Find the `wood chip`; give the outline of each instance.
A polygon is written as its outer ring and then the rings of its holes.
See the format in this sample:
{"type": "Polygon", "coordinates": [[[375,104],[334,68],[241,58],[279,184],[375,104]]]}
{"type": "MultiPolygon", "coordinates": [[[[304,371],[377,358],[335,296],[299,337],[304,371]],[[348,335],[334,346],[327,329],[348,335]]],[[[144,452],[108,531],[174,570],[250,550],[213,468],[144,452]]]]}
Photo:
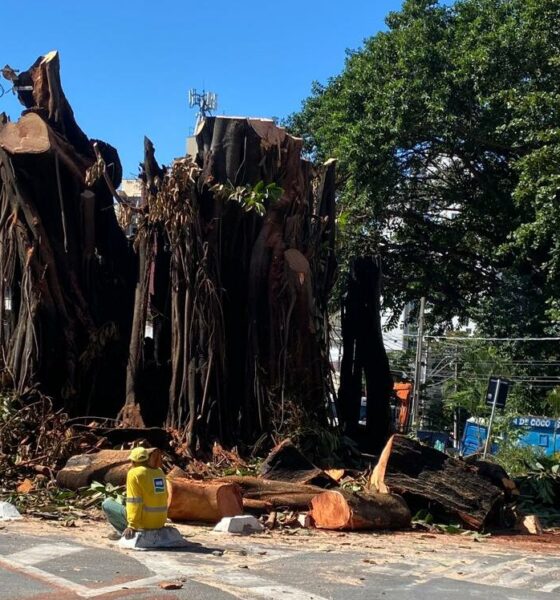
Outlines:
{"type": "Polygon", "coordinates": [[[17,492],[21,494],[25,494],[29,493],[34,490],[34,486],[33,482],[29,479],[26,478],[22,483],[17,486],[17,492]]]}
{"type": "Polygon", "coordinates": [[[160,582],[159,587],[165,590],[177,590],[182,588],[183,584],[179,582],[160,582]]]}

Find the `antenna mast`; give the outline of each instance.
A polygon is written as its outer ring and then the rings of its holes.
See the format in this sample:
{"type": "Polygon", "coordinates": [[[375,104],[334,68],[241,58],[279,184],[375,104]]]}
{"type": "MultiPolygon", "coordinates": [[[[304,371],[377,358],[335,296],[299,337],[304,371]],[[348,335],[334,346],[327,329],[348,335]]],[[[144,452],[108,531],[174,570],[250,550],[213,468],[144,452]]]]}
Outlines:
{"type": "Polygon", "coordinates": [[[213,92],[207,92],[204,90],[199,94],[195,88],[189,90],[188,98],[189,108],[198,107],[199,111],[196,118],[196,123],[195,130],[201,120],[211,115],[212,111],[216,111],[218,104],[218,96],[213,92]]]}

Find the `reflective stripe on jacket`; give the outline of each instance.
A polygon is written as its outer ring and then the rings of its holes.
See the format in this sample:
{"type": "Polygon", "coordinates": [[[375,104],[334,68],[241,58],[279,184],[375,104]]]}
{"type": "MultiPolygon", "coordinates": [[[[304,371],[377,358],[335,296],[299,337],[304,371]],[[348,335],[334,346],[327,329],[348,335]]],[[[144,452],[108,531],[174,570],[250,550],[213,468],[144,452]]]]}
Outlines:
{"type": "Polygon", "coordinates": [[[134,529],[157,529],[163,527],[167,518],[167,486],[164,473],[161,469],[142,466],[138,466],[129,470],[127,475],[126,496],[126,509],[128,526],[134,529]]]}

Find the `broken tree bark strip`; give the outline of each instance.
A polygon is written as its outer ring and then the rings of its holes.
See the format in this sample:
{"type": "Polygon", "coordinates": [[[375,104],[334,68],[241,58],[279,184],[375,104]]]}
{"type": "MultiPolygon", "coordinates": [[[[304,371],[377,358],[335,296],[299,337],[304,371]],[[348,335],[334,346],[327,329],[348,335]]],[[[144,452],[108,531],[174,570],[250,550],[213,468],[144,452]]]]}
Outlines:
{"type": "Polygon", "coordinates": [[[378,461],[371,474],[369,480],[369,488],[374,491],[385,494],[390,493],[385,482],[385,478],[388,462],[390,458],[393,444],[394,436],[392,436],[385,446],[380,456],[378,461]]]}
{"type": "MultiPolygon", "coordinates": [[[[382,459],[387,463],[383,482],[390,492],[402,495],[414,513],[421,509],[428,509],[437,518],[458,518],[464,526],[474,529],[479,529],[491,523],[504,501],[504,492],[479,474],[476,468],[416,441],[401,435],[394,435],[388,443],[391,452],[382,452],[382,459]]],[[[378,475],[383,469],[382,463],[374,472],[378,475]]],[[[369,480],[374,489],[375,477],[369,480]]]]}
{"type": "Polygon", "coordinates": [[[207,482],[191,480],[183,478],[168,478],[168,517],[175,521],[188,521],[216,523],[224,517],[237,516],[243,514],[243,506],[241,490],[237,484],[212,481],[207,482]]]}
{"type": "MultiPolygon", "coordinates": [[[[102,450],[92,454],[77,455],[70,458],[64,468],[57,473],[56,480],[59,487],[75,490],[89,485],[94,481],[120,486],[125,484],[128,471],[132,466],[129,458],[130,450],[102,450]]],[[[159,449],[151,448],[150,452],[149,467],[161,467],[161,453],[159,449]]]]}
{"type": "Polygon", "coordinates": [[[343,490],[328,490],[314,497],[311,501],[311,515],[317,528],[323,529],[346,530],[391,529],[400,529],[409,527],[411,522],[411,513],[406,503],[401,497],[394,494],[364,493],[354,493],[343,490]]]}
{"type": "Polygon", "coordinates": [[[321,469],[317,468],[314,464],[310,462],[288,438],[282,442],[271,451],[261,466],[260,470],[260,474],[264,479],[281,481],[293,483],[316,485],[325,488],[337,486],[337,482],[321,469]]]}

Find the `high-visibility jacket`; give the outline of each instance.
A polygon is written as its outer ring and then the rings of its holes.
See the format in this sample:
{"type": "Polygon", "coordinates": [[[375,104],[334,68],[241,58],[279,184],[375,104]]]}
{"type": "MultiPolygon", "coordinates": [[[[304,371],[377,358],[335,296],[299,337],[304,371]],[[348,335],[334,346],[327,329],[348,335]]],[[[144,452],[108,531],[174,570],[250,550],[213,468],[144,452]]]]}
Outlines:
{"type": "Polygon", "coordinates": [[[167,518],[167,503],[168,499],[167,486],[164,473],[161,469],[144,466],[138,466],[130,469],[127,475],[126,490],[126,510],[128,526],[136,530],[151,529],[158,529],[164,526],[167,518]]]}

